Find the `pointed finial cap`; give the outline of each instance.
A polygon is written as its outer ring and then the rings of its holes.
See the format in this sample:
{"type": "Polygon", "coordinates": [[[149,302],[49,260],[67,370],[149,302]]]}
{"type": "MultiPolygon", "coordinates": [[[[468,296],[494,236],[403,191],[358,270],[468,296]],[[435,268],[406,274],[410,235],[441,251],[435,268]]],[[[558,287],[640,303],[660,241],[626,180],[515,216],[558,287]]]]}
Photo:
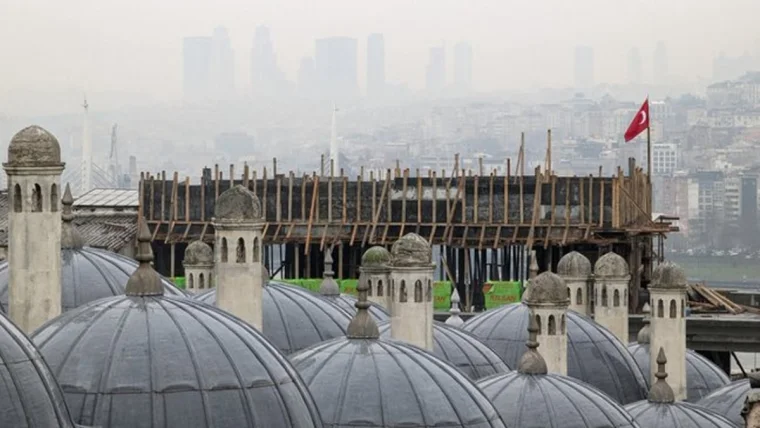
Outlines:
{"type": "Polygon", "coordinates": [[[650,315],[651,309],[649,303],[645,303],[642,310],[643,314],[644,312],[643,325],[637,335],[637,342],[640,344],[650,344],[650,315]]]}
{"type": "Polygon", "coordinates": [[[450,325],[456,327],[460,327],[465,323],[459,315],[461,312],[459,307],[460,299],[458,291],[455,286],[453,292],[451,296],[451,302],[450,315],[444,324],[450,325]]]}
{"type": "Polygon", "coordinates": [[[536,257],[536,253],[535,250],[531,250],[530,253],[529,280],[535,278],[538,274],[539,268],[536,257]]]}
{"type": "Polygon", "coordinates": [[[72,207],[74,200],[70,190],[70,186],[67,182],[63,197],[61,201],[62,207],[62,213],[61,217],[63,222],[61,232],[61,249],[78,249],[84,247],[84,240],[79,232],[73,222],[74,217],[72,207]]]}
{"type": "Polygon", "coordinates": [[[357,287],[358,299],[354,306],[358,309],[348,327],[346,336],[350,339],[379,339],[379,331],[375,321],[368,311],[370,304],[367,298],[369,287],[366,281],[359,281],[357,287]]]}
{"type": "Polygon", "coordinates": [[[325,251],[324,262],[323,280],[320,285],[319,292],[325,296],[340,296],[340,288],[334,278],[333,264],[333,260],[331,256],[332,248],[325,251]]]}
{"type": "Polygon", "coordinates": [[[667,361],[663,348],[661,346],[656,360],[658,367],[657,371],[655,374],[656,380],[651,389],[648,397],[649,401],[657,403],[671,403],[675,402],[675,398],[673,390],[666,381],[667,375],[665,368],[667,361]]]}
{"type": "Polygon", "coordinates": [[[136,258],[140,265],[130,277],[126,286],[126,295],[139,297],[150,296],[159,296],[164,294],[164,291],[160,276],[153,268],[150,263],[154,260],[151,245],[151,235],[145,220],[141,218],[140,221],[138,239],[138,252],[136,258]]]}
{"type": "Polygon", "coordinates": [[[523,374],[537,375],[548,374],[548,369],[545,360],[537,350],[539,344],[537,340],[538,326],[535,316],[531,313],[529,316],[529,328],[528,326],[529,338],[525,345],[528,349],[522,356],[518,364],[518,371],[523,374]]]}

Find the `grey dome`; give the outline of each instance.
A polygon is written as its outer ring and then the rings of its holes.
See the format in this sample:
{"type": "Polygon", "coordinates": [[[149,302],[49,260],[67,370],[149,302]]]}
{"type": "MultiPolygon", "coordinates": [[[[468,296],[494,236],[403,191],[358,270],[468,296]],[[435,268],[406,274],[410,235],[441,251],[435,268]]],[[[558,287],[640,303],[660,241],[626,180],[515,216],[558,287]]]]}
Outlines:
{"type": "Polygon", "coordinates": [[[422,237],[415,233],[408,233],[392,244],[391,253],[393,260],[393,266],[402,267],[428,267],[432,265],[432,252],[429,243],[422,237]]]}
{"type": "Polygon", "coordinates": [[[630,276],[630,273],[628,264],[623,257],[613,252],[608,252],[600,257],[596,262],[594,266],[594,275],[597,277],[607,277],[618,278],[630,276]]]}
{"type": "MultiPolygon", "coordinates": [[[[356,306],[357,298],[352,295],[346,294],[341,294],[337,296],[321,296],[325,299],[347,313],[349,316],[353,316],[356,312],[356,306]]],[[[379,305],[372,303],[368,309],[369,312],[377,322],[390,321],[390,315],[386,309],[379,305]]]]}
{"type": "MultiPolygon", "coordinates": [[[[444,361],[449,363],[472,380],[481,379],[496,374],[505,373],[511,370],[498,355],[486,345],[473,335],[462,330],[436,321],[433,325],[433,354],[444,361]]],[[[391,339],[390,323],[385,323],[378,326],[381,337],[391,339]]]]}
{"type": "MultiPolygon", "coordinates": [[[[138,265],[136,261],[127,257],[105,250],[88,247],[78,248],[61,249],[62,261],[61,265],[62,287],[61,293],[62,311],[66,312],[97,299],[124,294],[127,281],[138,265]]],[[[7,261],[1,261],[0,266],[0,308],[4,313],[8,313],[9,270],[7,261]]],[[[186,296],[186,294],[167,279],[162,278],[165,295],[186,296]]]]}
{"type": "Polygon", "coordinates": [[[291,360],[314,397],[325,425],[330,428],[381,427],[426,428],[432,427],[471,428],[505,427],[493,406],[469,379],[452,367],[424,350],[405,343],[381,339],[352,339],[345,337],[319,344],[291,356],[291,360]]]}
{"type": "Polygon", "coordinates": [[[187,246],[184,255],[183,266],[208,265],[213,265],[214,261],[214,256],[212,248],[204,242],[196,239],[187,246]]]}
{"type": "MultiPolygon", "coordinates": [[[[692,402],[696,402],[713,391],[730,383],[730,379],[720,368],[703,356],[692,350],[687,349],[686,360],[687,401],[692,402]]],[[[649,344],[632,343],[628,345],[628,349],[643,373],[648,374],[650,369],[650,348],[649,344]]]]}
{"type": "Polygon", "coordinates": [[[741,415],[745,400],[750,390],[750,384],[748,379],[743,379],[731,383],[714,391],[697,402],[697,404],[707,409],[727,417],[739,427],[745,427],[745,422],[741,415]]]}
{"type": "MultiPolygon", "coordinates": [[[[626,404],[646,398],[648,389],[646,378],[626,348],[612,333],[589,318],[572,311],[567,311],[568,353],[567,357],[568,375],[597,387],[621,404],[626,404]]],[[[462,328],[478,337],[492,349],[511,367],[517,367],[525,348],[525,343],[528,337],[527,328],[529,309],[524,303],[518,303],[490,310],[469,319],[462,328]]]]}
{"type": "Polygon", "coordinates": [[[217,199],[215,207],[215,220],[228,221],[250,221],[262,219],[262,208],[261,203],[258,197],[245,187],[241,185],[236,185],[223,192],[217,199]]]}
{"type": "Polygon", "coordinates": [[[544,272],[530,280],[524,298],[526,302],[542,304],[552,303],[553,304],[569,303],[567,287],[565,281],[558,275],[551,272],[544,272]]]}
{"type": "Polygon", "coordinates": [[[504,421],[508,421],[511,426],[523,428],[546,428],[551,427],[574,428],[607,428],[638,427],[629,414],[616,402],[601,391],[573,378],[556,374],[526,374],[516,371],[505,374],[497,375],[482,380],[477,384],[494,405],[504,421]]]}
{"type": "Polygon", "coordinates": [[[55,136],[39,126],[34,125],[23,129],[13,136],[8,147],[8,151],[7,166],[61,166],[60,145],[55,136]]]}
{"type": "Polygon", "coordinates": [[[74,426],[65,403],[64,397],[48,366],[30,340],[11,322],[4,316],[0,314],[0,427],[27,428],[52,427],[70,428],[74,426]]]}
{"type": "MultiPolygon", "coordinates": [[[[338,337],[344,336],[351,318],[348,314],[320,296],[300,287],[270,280],[263,289],[263,326],[262,331],[265,337],[282,352],[287,355],[321,342],[338,337]]],[[[206,293],[196,296],[196,299],[212,305],[216,305],[216,288],[206,293]]]]}
{"type": "Polygon", "coordinates": [[[368,268],[389,267],[392,262],[392,257],[390,252],[382,246],[373,246],[363,253],[361,261],[361,267],[363,268],[370,267],[368,268]]]}
{"type": "Polygon", "coordinates": [[[582,254],[576,251],[573,251],[560,258],[557,267],[557,274],[566,278],[575,278],[584,279],[589,277],[592,273],[592,268],[590,260],[582,254]]]}
{"type": "Polygon", "coordinates": [[[686,274],[683,268],[670,261],[666,261],[659,264],[654,270],[652,276],[652,282],[649,288],[671,289],[680,290],[685,290],[688,284],[686,274]]]}
{"type": "Polygon", "coordinates": [[[686,402],[658,403],[645,400],[624,407],[638,424],[647,428],[736,428],[735,424],[719,414],[698,405],[686,402]]]}
{"type": "Polygon", "coordinates": [[[44,325],[34,334],[33,339],[61,385],[73,415],[80,423],[98,425],[104,428],[165,427],[261,427],[302,428],[321,427],[317,410],[309,393],[290,364],[259,332],[226,312],[190,299],[160,296],[148,297],[119,296],[100,300],[66,313],[44,325]]]}

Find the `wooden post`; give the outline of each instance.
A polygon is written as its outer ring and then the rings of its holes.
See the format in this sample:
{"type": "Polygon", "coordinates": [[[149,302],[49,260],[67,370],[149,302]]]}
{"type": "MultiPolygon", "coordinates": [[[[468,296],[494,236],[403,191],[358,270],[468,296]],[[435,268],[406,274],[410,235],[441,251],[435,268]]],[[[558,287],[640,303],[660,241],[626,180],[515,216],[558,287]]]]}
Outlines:
{"type": "Polygon", "coordinates": [[[288,177],[288,213],[287,217],[289,222],[292,222],[293,218],[292,212],[293,208],[293,183],[294,175],[293,171],[290,171],[288,177]]]}
{"type": "Polygon", "coordinates": [[[165,171],[161,171],[161,213],[160,220],[163,221],[165,220],[166,206],[165,208],[166,199],[165,201],[166,191],[166,175],[165,171]]]}
{"type": "Polygon", "coordinates": [[[185,220],[186,222],[190,222],[191,218],[190,217],[190,178],[186,176],[185,181],[185,189],[184,193],[185,201],[185,220]]]}
{"type": "Polygon", "coordinates": [[[244,161],[244,165],[243,170],[244,168],[243,177],[243,185],[248,189],[250,189],[249,185],[250,185],[249,175],[250,173],[249,165],[245,162],[244,161]]]}
{"type": "Polygon", "coordinates": [[[215,163],[214,174],[214,183],[215,191],[214,200],[217,201],[220,193],[220,189],[219,185],[220,177],[219,165],[215,163]]]}
{"type": "Polygon", "coordinates": [[[267,172],[267,168],[263,166],[262,177],[262,198],[261,196],[262,213],[265,221],[266,221],[267,205],[267,193],[268,187],[267,172]]]}
{"type": "Polygon", "coordinates": [[[234,179],[235,179],[234,168],[234,164],[230,164],[229,184],[229,188],[231,188],[235,186],[234,179]]]}

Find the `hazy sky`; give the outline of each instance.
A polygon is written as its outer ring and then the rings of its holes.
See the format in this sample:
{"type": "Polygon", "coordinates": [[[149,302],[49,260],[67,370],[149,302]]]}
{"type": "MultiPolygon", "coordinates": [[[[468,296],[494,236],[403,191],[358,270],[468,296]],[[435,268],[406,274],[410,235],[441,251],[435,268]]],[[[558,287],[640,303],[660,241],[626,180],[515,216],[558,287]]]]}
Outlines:
{"type": "Polygon", "coordinates": [[[192,35],[210,35],[215,25],[227,26],[236,56],[237,84],[242,88],[248,85],[249,53],[256,25],[269,25],[282,69],[293,80],[301,57],[313,54],[314,38],[339,35],[359,38],[359,77],[363,85],[366,36],[373,32],[385,33],[388,81],[407,82],[414,88],[422,87],[428,47],[446,41],[449,64],[454,42],[467,39],[474,46],[474,82],[478,90],[523,88],[535,85],[564,85],[571,84],[573,47],[583,43],[595,47],[597,82],[622,82],[626,79],[628,50],[636,45],[643,54],[645,77],[651,74],[651,54],[658,40],[667,42],[671,74],[694,80],[698,75],[710,77],[712,57],[721,50],[731,55],[760,52],[760,28],[757,24],[760,0],[510,0],[271,0],[0,0],[0,98],[0,114],[19,100],[19,94],[70,91],[152,93],[154,98],[167,99],[180,95],[182,37],[192,35]]]}

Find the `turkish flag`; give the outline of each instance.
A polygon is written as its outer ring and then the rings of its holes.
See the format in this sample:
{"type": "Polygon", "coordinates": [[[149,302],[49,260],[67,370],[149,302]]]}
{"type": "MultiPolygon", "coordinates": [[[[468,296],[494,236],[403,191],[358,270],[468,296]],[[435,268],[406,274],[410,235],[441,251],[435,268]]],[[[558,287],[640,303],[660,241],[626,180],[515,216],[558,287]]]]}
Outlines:
{"type": "Polygon", "coordinates": [[[636,115],[633,119],[625,133],[625,142],[628,142],[637,137],[640,133],[649,128],[649,108],[648,97],[644,102],[636,115]]]}

